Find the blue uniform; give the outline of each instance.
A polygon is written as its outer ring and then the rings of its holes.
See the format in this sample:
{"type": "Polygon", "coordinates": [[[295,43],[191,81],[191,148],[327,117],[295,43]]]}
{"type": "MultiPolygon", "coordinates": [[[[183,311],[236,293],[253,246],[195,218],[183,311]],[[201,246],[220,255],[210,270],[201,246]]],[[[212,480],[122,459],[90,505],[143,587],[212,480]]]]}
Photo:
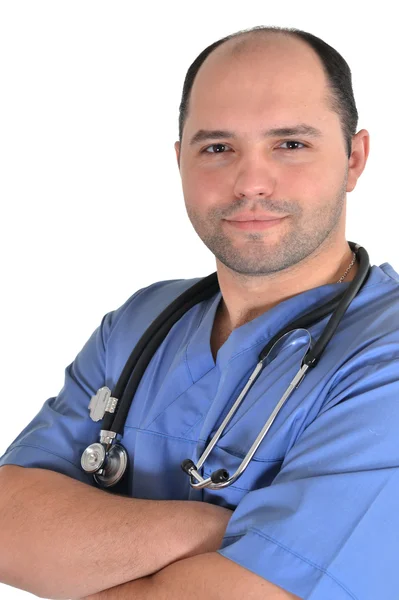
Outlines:
{"type": "MultiPolygon", "coordinates": [[[[388,263],[373,267],[365,285],[352,302],[317,366],[310,370],[284,406],[244,474],[231,486],[217,491],[192,489],[179,464],[186,458],[196,460],[243,387],[258,360],[258,353],[282,327],[307,312],[331,299],[350,283],[324,285],[304,292],[281,303],[231,333],[214,360],[210,348],[210,333],[221,294],[195,306],[176,323],[154,356],[141,381],[128,416],[122,442],[129,454],[129,467],[123,490],[134,498],[202,500],[235,509],[219,553],[296,595],[313,600],[372,600],[399,597],[399,573],[397,565],[399,545],[399,276],[388,263]]],[[[93,479],[82,471],[80,461],[83,450],[98,439],[101,424],[90,420],[88,406],[91,396],[105,384],[112,390],[131,351],[154,317],[196,280],[161,281],[137,292],[119,309],[109,313],[65,372],[65,384],[58,396],[47,400],[38,414],[9,447],[0,463],[54,470],[94,486],[93,479]]],[[[204,465],[204,477],[222,466],[233,473],[299,368],[305,348],[288,342],[261,374],[204,465]]],[[[313,338],[318,339],[330,316],[309,328],[313,338]]]]}

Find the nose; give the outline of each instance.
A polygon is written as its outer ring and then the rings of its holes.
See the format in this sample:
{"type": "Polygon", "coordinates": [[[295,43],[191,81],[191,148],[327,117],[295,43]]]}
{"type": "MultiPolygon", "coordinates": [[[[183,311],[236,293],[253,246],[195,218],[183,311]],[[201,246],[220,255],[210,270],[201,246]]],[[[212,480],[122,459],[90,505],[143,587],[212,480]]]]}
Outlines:
{"type": "Polygon", "coordinates": [[[276,182],[276,174],[269,160],[264,156],[257,154],[241,159],[234,183],[234,193],[237,198],[245,197],[249,199],[255,199],[261,196],[268,197],[274,193],[276,182]]]}

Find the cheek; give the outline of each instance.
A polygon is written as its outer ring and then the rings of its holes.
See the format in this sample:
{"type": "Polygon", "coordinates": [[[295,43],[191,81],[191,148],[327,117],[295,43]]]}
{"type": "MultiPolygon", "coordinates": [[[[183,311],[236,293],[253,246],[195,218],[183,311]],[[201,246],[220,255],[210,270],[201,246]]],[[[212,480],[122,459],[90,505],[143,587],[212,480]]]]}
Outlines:
{"type": "Polygon", "coordinates": [[[318,203],[324,198],[330,196],[342,183],[338,176],[337,171],[330,168],[324,168],[319,164],[303,164],[301,165],[293,165],[289,168],[287,168],[276,183],[277,197],[291,199],[305,199],[310,203],[314,202],[318,203]]]}
{"type": "Polygon", "coordinates": [[[182,173],[182,185],[186,206],[192,206],[196,208],[204,207],[210,207],[221,202],[223,198],[228,201],[231,196],[232,183],[226,180],[227,178],[214,170],[208,170],[192,169],[188,172],[182,173]]]}

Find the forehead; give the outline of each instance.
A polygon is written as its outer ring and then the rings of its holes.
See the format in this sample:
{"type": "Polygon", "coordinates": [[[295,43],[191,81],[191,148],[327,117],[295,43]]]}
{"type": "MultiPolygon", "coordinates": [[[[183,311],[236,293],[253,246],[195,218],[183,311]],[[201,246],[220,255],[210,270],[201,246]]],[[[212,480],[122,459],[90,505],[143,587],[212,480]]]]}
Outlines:
{"type": "Polygon", "coordinates": [[[260,118],[273,121],[298,119],[302,120],[313,115],[313,121],[327,118],[336,119],[329,109],[327,102],[328,93],[327,80],[321,61],[313,49],[302,41],[285,37],[281,39],[262,40],[243,48],[237,48],[230,40],[211,53],[200,68],[194,81],[190,96],[187,125],[206,127],[220,124],[208,121],[223,119],[234,118],[237,126],[242,119],[243,125],[260,118]]]}

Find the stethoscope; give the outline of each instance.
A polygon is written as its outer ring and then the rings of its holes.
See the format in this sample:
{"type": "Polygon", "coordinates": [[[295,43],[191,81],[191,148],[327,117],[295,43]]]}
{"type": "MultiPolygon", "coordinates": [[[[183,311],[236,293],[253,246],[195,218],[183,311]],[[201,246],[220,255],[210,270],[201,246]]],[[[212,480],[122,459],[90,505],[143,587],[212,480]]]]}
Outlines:
{"type": "MultiPolygon", "coordinates": [[[[309,368],[314,368],[335,331],[348,307],[367,280],[370,270],[369,256],[364,248],[352,242],[348,242],[359,263],[358,272],[345,290],[327,303],[298,318],[278,332],[261,351],[257,364],[246,384],[196,464],[190,459],[184,460],[181,465],[182,469],[190,478],[190,485],[194,488],[206,488],[215,490],[229,486],[242,475],[284,404],[294,390],[298,388],[309,368]],[[236,471],[231,475],[223,468],[216,470],[208,477],[204,479],[199,471],[233,416],[268,362],[283,339],[295,330],[300,330],[309,336],[309,342],[299,370],[289,385],[236,471]],[[324,330],[315,343],[306,328],[333,312],[324,330]]],[[[125,423],[135,393],[148,364],[174,324],[189,310],[195,305],[214,296],[220,290],[216,272],[199,281],[174,300],[152,323],[145,332],[129,356],[113,392],[107,386],[101,387],[89,402],[90,417],[96,422],[102,420],[99,442],[93,443],[84,450],[81,459],[81,466],[86,473],[92,474],[98,485],[106,488],[116,485],[124,475],[128,464],[128,454],[116,436],[122,437],[125,423]]]]}

